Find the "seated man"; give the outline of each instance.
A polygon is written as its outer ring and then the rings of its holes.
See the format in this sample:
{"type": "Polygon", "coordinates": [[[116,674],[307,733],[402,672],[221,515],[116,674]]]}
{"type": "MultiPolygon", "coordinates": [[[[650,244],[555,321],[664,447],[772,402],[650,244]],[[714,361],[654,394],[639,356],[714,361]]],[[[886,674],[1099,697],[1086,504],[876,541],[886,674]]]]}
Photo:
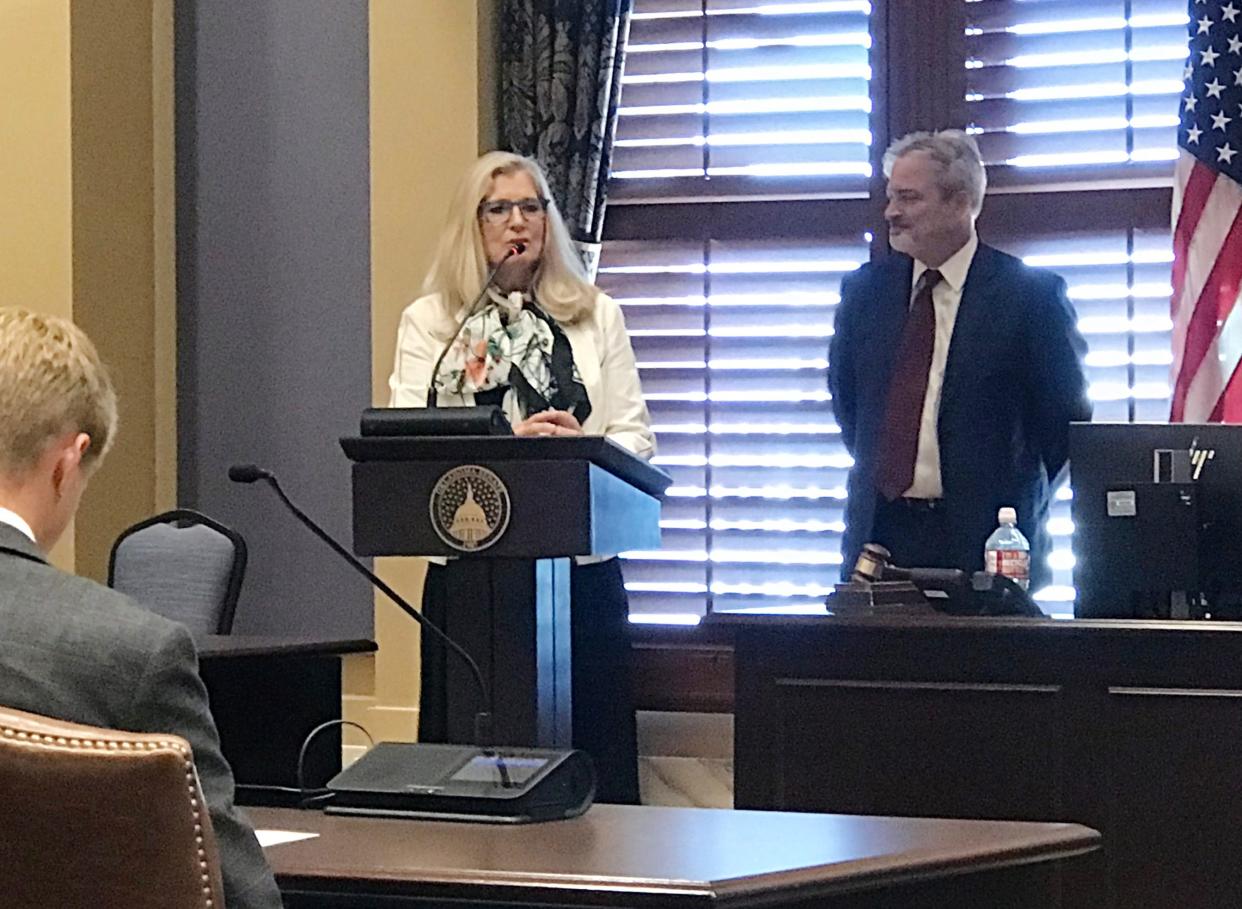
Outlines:
{"type": "Polygon", "coordinates": [[[88,480],[110,446],[117,425],[116,398],[110,379],[91,341],[71,322],[12,308],[0,308],[0,704],[74,722],[140,732],[176,733],[190,742],[219,846],[228,908],[281,907],[281,897],[251,827],[233,804],[234,785],[231,772],[222,755],[190,635],[182,626],[146,611],[121,594],[51,567],[44,558],[72,519],[88,480]]]}

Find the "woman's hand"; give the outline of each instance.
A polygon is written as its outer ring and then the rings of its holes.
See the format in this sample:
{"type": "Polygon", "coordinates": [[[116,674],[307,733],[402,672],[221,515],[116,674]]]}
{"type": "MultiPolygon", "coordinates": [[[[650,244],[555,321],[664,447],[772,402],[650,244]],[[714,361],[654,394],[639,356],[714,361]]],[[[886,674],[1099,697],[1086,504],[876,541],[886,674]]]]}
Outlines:
{"type": "Polygon", "coordinates": [[[548,410],[534,414],[513,426],[513,433],[517,436],[580,436],[584,434],[582,427],[576,418],[568,411],[548,410]]]}

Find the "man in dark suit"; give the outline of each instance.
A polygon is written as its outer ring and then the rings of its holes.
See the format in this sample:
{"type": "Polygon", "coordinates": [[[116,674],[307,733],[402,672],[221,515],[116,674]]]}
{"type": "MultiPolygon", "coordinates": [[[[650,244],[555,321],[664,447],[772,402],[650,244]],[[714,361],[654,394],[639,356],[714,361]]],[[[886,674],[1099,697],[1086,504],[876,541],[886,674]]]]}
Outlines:
{"type": "Polygon", "coordinates": [[[226,901],[229,909],[278,909],[281,898],[250,825],[233,804],[234,782],[220,748],[190,636],[184,627],[144,610],[120,593],[50,567],[45,556],[72,520],[85,485],[112,441],[116,424],[116,401],[111,382],[90,340],[70,322],[6,307],[0,310],[0,704],[73,722],[133,731],[175,733],[189,741],[220,850],[226,901]]]}
{"type": "Polygon", "coordinates": [[[864,542],[879,542],[891,550],[894,565],[981,570],[984,546],[1002,506],[1016,507],[1020,529],[1031,542],[1031,590],[1048,582],[1050,541],[1046,527],[1051,493],[1067,460],[1068,423],[1091,417],[1082,362],[1085,349],[1063,279],[978,242],[974,223],[982,206],[987,178],[974,139],[959,131],[912,134],[894,143],[885,154],[890,244],[899,253],[863,266],[843,280],[829,356],[829,383],[836,417],[854,464],[849,477],[842,574],[848,576],[864,542]]]}

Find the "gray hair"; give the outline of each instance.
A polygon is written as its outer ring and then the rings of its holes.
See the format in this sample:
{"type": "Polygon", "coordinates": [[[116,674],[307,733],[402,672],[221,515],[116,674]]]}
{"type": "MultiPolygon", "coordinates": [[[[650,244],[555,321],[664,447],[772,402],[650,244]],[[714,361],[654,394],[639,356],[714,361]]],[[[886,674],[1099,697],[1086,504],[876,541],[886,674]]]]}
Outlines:
{"type": "Polygon", "coordinates": [[[943,194],[964,193],[970,202],[973,213],[977,216],[982,208],[987,182],[986,173],[975,138],[960,130],[952,129],[933,132],[920,131],[908,134],[894,141],[885,152],[882,164],[884,176],[889,179],[897,159],[914,152],[926,152],[940,167],[940,175],[937,182],[943,194]]]}

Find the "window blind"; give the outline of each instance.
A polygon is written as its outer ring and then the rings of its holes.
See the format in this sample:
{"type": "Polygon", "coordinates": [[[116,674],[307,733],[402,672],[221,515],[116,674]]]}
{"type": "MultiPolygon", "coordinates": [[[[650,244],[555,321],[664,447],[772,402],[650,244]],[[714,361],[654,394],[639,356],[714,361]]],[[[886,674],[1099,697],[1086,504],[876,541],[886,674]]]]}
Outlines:
{"type": "Polygon", "coordinates": [[[1169,185],[1176,152],[1176,131],[1186,49],[1187,6],[1182,0],[967,0],[967,96],[971,131],[977,136],[993,187],[1098,187],[1105,183],[1169,185]]]}
{"type": "Polygon", "coordinates": [[[821,0],[817,2],[774,2],[770,0],[636,0],[627,51],[612,172],[612,199],[716,198],[775,194],[865,194],[870,173],[870,3],[865,0],[821,0]]]}
{"type": "Polygon", "coordinates": [[[821,603],[838,574],[846,475],[852,463],[841,442],[826,388],[826,353],[841,277],[866,260],[869,246],[862,235],[833,242],[773,241],[684,243],[621,241],[605,244],[598,283],[622,303],[659,445],[656,461],[675,479],[663,512],[663,549],[629,554],[625,572],[634,619],[692,621],[705,612],[709,598],[714,609],[804,609],[821,603]]]}
{"type": "MultiPolygon", "coordinates": [[[[1171,241],[1167,231],[1120,230],[1051,236],[1030,232],[989,237],[988,241],[1022,258],[1028,264],[1051,268],[1066,280],[1088,348],[1085,366],[1096,422],[1167,421],[1169,404],[1170,332],[1168,301],[1170,294],[1171,241]]],[[[1054,550],[1048,560],[1053,572],[1052,584],[1036,594],[1047,611],[1069,611],[1074,598],[1072,571],[1074,562],[1069,504],[1070,488],[1064,488],[1053,506],[1049,524],[1054,550]]]]}
{"type": "MultiPolygon", "coordinates": [[[[990,191],[1036,190],[1022,224],[984,239],[1032,264],[1051,268],[1066,278],[1088,348],[1086,367],[1096,421],[1167,421],[1169,411],[1171,350],[1170,293],[1171,244],[1168,230],[1135,230],[1119,212],[1115,229],[1045,235],[1039,233],[1040,212],[1058,205],[1057,193],[1107,188],[1171,185],[1186,52],[1187,5],[1183,0],[966,0],[967,96],[970,124],[988,166],[990,191]]],[[[1068,611],[1074,599],[1072,534],[1067,489],[1062,490],[1051,519],[1053,584],[1039,594],[1047,610],[1068,611]]]]}
{"type": "MultiPolygon", "coordinates": [[[[841,277],[868,258],[868,245],[862,237],[837,243],[780,241],[689,244],[619,241],[606,244],[599,283],[623,305],[659,444],[657,460],[675,479],[664,513],[662,550],[627,554],[626,577],[636,621],[692,621],[711,605],[714,610],[800,611],[819,607],[838,575],[846,475],[852,463],[841,442],[825,386],[827,348],[841,277]]],[[[1088,346],[1086,370],[1097,421],[1165,421],[1168,413],[1170,352],[1168,303],[1171,250],[1167,231],[1118,231],[1048,236],[1025,234],[986,238],[1032,265],[1051,268],[1066,279],[1088,346]]],[[[1053,583],[1037,595],[1053,611],[1072,603],[1072,529],[1067,490],[1062,490],[1051,516],[1053,583]]]]}
{"type": "MultiPolygon", "coordinates": [[[[867,4],[637,0],[626,82],[611,192],[613,205],[658,208],[668,202],[704,202],[703,241],[634,237],[605,243],[598,283],[623,304],[659,442],[657,461],[675,477],[663,514],[663,549],[627,554],[626,575],[634,621],[693,622],[707,610],[816,611],[838,576],[848,455],[840,441],[826,387],[826,353],[841,277],[868,258],[870,239],[863,226],[834,235],[791,221],[758,219],[745,239],[721,239],[713,221],[729,222],[728,238],[739,237],[737,211],[759,211],[756,199],[807,199],[866,194],[866,176],[818,171],[807,163],[868,159],[870,134],[850,143],[812,142],[813,132],[868,122],[861,99],[846,118],[837,111],[754,111],[718,116],[712,67],[743,66],[741,52],[762,51],[763,66],[791,65],[808,48],[833,48],[863,60],[870,9],[867,4]],[[679,112],[653,110],[690,85],[700,95],[679,112]],[[711,171],[741,162],[757,165],[749,174],[711,171]],[[761,174],[757,164],[791,164],[790,172],[761,174]]],[[[969,125],[987,158],[992,193],[1007,193],[1013,217],[981,239],[1066,278],[1089,349],[1086,365],[1097,421],[1166,420],[1168,412],[1170,240],[1167,229],[1139,230],[1123,215],[1093,218],[1093,229],[1048,230],[1047,213],[1090,189],[1170,184],[1187,15],[1182,0],[965,0],[967,7],[969,125]]],[[[1067,611],[1073,599],[1070,489],[1063,489],[1051,515],[1053,584],[1036,595],[1049,611],[1067,611]]],[[[823,97],[848,90],[860,99],[871,87],[822,70],[790,87],[766,77],[727,83],[736,98],[823,97]]]]}

